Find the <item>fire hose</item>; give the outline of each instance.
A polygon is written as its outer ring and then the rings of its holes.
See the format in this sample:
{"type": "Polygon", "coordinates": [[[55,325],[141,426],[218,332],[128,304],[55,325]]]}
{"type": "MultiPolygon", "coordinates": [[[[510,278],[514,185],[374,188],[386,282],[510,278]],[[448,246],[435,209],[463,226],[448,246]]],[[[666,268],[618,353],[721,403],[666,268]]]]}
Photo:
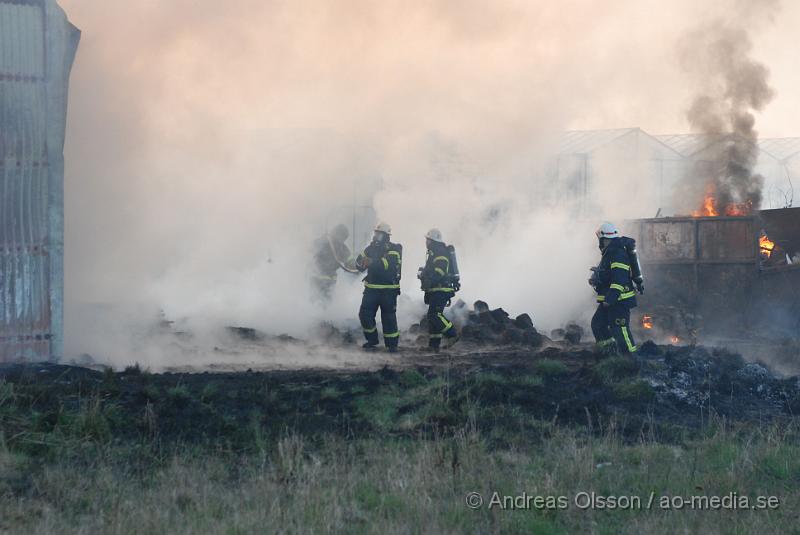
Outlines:
{"type": "Polygon", "coordinates": [[[355,274],[360,273],[356,268],[348,267],[345,263],[340,260],[337,254],[336,249],[330,237],[331,236],[327,236],[328,243],[334,258],[339,266],[346,272],[355,274]]]}

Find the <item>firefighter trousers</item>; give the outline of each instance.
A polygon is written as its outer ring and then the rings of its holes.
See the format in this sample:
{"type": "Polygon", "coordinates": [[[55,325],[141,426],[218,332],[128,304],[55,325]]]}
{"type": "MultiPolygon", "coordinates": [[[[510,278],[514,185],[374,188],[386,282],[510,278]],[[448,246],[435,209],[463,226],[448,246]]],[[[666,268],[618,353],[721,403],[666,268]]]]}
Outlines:
{"type": "Polygon", "coordinates": [[[638,349],[634,343],[633,336],[629,328],[630,320],[630,309],[627,305],[618,303],[607,307],[599,304],[597,309],[591,320],[591,328],[596,341],[601,346],[606,346],[612,342],[612,340],[616,342],[617,349],[621,353],[633,353],[638,349]]]}
{"type": "Polygon", "coordinates": [[[312,302],[324,305],[330,304],[332,294],[336,285],[337,279],[336,275],[313,275],[310,280],[311,288],[311,298],[312,302]]]}
{"type": "Polygon", "coordinates": [[[397,347],[399,340],[399,332],[396,314],[396,308],[398,289],[381,289],[365,288],[359,312],[359,317],[367,343],[376,346],[379,342],[376,321],[377,310],[380,309],[383,334],[386,347],[397,347]]]}
{"type": "Polygon", "coordinates": [[[429,306],[427,315],[427,319],[429,331],[429,347],[434,348],[439,348],[443,336],[451,338],[456,336],[456,331],[453,323],[446,318],[444,311],[453,293],[441,292],[426,292],[425,301],[429,306]]]}

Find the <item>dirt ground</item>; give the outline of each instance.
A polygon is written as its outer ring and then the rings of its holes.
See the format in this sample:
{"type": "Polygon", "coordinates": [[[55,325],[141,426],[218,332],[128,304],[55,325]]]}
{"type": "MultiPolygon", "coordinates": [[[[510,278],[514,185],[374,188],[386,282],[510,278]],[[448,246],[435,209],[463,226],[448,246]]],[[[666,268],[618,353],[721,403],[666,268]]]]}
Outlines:
{"type": "MultiPolygon", "coordinates": [[[[582,426],[619,425],[621,432],[634,438],[642,433],[661,433],[667,441],[670,434],[698,428],[713,417],[732,421],[791,421],[800,411],[800,378],[778,377],[769,368],[723,350],[695,347],[658,346],[645,343],[638,357],[617,357],[599,360],[586,348],[475,347],[466,344],[448,353],[437,354],[408,350],[395,355],[339,349],[321,366],[311,366],[313,353],[304,367],[280,370],[270,362],[252,365],[252,347],[229,357],[227,362],[195,367],[187,366],[153,374],[136,366],[118,372],[63,365],[8,364],[0,366],[0,382],[13,386],[17,410],[35,412],[45,426],[66,410],[78,410],[92,399],[108,407],[107,421],[113,436],[157,435],[164,440],[226,440],[236,444],[254,423],[277,434],[290,428],[309,434],[328,433],[348,435],[367,433],[413,434],[463,425],[476,410],[493,417],[480,419],[513,434],[535,433],[525,429],[526,421],[544,420],[582,426]]],[[[289,340],[287,346],[303,345],[289,340]]]]}

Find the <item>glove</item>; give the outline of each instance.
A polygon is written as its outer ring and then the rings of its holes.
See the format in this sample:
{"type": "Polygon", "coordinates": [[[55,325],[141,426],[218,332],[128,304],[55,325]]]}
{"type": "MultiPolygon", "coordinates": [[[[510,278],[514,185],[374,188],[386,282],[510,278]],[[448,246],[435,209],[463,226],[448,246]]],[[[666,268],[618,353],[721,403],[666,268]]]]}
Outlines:
{"type": "Polygon", "coordinates": [[[589,285],[596,291],[600,283],[600,279],[599,270],[597,267],[590,268],[591,274],[590,278],[588,280],[589,285]]]}
{"type": "Polygon", "coordinates": [[[644,294],[644,283],[642,282],[634,282],[634,285],[639,294],[642,295],[644,294]]]}

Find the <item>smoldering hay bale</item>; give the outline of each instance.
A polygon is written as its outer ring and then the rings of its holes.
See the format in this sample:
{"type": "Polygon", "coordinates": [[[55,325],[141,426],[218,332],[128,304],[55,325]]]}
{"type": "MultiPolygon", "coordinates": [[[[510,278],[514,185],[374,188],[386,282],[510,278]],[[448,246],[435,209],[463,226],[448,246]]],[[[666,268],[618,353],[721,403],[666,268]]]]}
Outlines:
{"type": "Polygon", "coordinates": [[[579,344],[584,334],[584,329],[579,325],[573,322],[567,324],[565,329],[564,338],[566,341],[572,344],[579,344]]]}
{"type": "MultiPolygon", "coordinates": [[[[504,309],[500,308],[491,309],[486,301],[478,300],[473,304],[473,308],[464,314],[461,329],[461,340],[479,345],[517,345],[535,348],[541,347],[547,339],[535,329],[531,316],[526,313],[521,314],[512,319],[504,309]]],[[[418,326],[411,326],[416,332],[427,332],[427,317],[423,317],[418,326]]],[[[420,336],[417,343],[424,343],[427,337],[420,336]]],[[[462,312],[466,305],[461,301],[461,305],[462,312]]]]}

